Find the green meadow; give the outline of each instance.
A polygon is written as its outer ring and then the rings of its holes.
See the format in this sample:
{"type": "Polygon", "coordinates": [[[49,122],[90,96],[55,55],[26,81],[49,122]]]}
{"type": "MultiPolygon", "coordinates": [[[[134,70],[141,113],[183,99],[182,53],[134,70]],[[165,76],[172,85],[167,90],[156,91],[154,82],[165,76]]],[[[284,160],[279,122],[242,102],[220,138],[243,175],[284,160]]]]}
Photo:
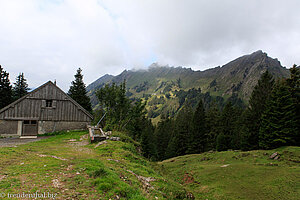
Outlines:
{"type": "MultiPolygon", "coordinates": [[[[89,144],[86,131],[72,131],[58,134],[43,140],[13,147],[0,147],[0,194],[45,193],[56,194],[56,199],[130,199],[134,200],[145,199],[299,199],[300,193],[300,163],[300,147],[283,147],[275,150],[263,151],[238,152],[234,151],[204,153],[177,157],[160,162],[151,162],[142,157],[140,145],[124,134],[116,132],[112,135],[120,137],[121,141],[107,141],[96,147],[97,144],[89,144]],[[268,156],[277,151],[281,155],[279,160],[271,160],[268,156]]],[[[12,199],[5,197],[1,199],[12,199]]]]}

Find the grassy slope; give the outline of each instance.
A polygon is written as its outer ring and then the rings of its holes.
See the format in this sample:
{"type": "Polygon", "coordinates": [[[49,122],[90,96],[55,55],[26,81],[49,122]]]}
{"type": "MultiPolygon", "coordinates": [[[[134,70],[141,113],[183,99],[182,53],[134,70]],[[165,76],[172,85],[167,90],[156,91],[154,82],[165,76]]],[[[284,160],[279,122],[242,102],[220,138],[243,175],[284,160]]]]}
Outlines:
{"type": "Polygon", "coordinates": [[[197,199],[259,199],[263,200],[268,199],[299,199],[300,193],[300,164],[288,160],[300,161],[300,147],[283,147],[278,149],[267,151],[236,152],[232,151],[208,153],[182,156],[174,158],[158,163],[158,168],[164,175],[173,180],[182,184],[185,188],[193,193],[197,199]],[[276,151],[282,155],[280,161],[272,160],[268,157],[276,151]]]}
{"type": "Polygon", "coordinates": [[[150,163],[137,153],[139,144],[122,134],[117,133],[123,141],[107,141],[108,143],[95,148],[95,144],[88,144],[86,140],[87,132],[72,132],[61,135],[57,135],[44,140],[15,147],[0,147],[0,191],[4,193],[24,193],[44,192],[57,193],[57,199],[119,199],[157,199],[184,199],[189,190],[198,199],[297,199],[300,195],[300,164],[288,160],[300,160],[300,147],[286,147],[270,151],[235,152],[231,151],[215,153],[205,153],[198,155],[188,155],[174,158],[157,163],[150,163]],[[157,180],[150,182],[152,189],[146,186],[135,176],[152,177],[157,180]],[[270,160],[267,156],[276,151],[282,155],[281,161],[270,160]],[[269,166],[269,163],[277,164],[278,166],[269,166]],[[227,164],[230,164],[226,167],[220,167],[227,164]],[[50,156],[57,156],[59,159],[50,156]]]}
{"type": "Polygon", "coordinates": [[[172,181],[167,181],[163,177],[153,170],[150,163],[138,154],[136,150],[138,144],[134,142],[129,138],[121,134],[121,136],[125,142],[119,141],[107,141],[107,143],[95,148],[95,144],[88,144],[83,135],[87,136],[87,132],[71,132],[62,135],[58,135],[44,140],[15,147],[4,147],[0,148],[0,191],[4,193],[33,193],[37,191],[40,193],[46,192],[57,193],[57,199],[144,199],[167,198],[172,199],[178,196],[185,196],[186,192],[180,185],[172,181]],[[147,188],[134,174],[146,177],[152,177],[157,180],[149,182],[154,189],[147,188]],[[58,159],[50,156],[56,156],[62,159],[58,159]],[[75,142],[69,140],[75,138],[75,142]]]}

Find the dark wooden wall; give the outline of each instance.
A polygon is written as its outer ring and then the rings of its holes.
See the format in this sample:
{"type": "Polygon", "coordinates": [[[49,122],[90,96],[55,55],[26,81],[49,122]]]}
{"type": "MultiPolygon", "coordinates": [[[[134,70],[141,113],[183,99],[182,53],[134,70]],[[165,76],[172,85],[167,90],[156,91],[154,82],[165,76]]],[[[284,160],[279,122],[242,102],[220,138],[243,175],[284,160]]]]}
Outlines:
{"type": "Polygon", "coordinates": [[[72,100],[62,91],[55,86],[52,82],[49,82],[37,89],[32,92],[24,98],[14,103],[7,109],[0,113],[0,119],[24,120],[28,119],[37,120],[41,120],[48,121],[46,120],[65,121],[84,121],[88,122],[92,120],[90,115],[87,114],[85,110],[72,100]],[[52,100],[52,108],[46,107],[46,100],[52,100]]]}

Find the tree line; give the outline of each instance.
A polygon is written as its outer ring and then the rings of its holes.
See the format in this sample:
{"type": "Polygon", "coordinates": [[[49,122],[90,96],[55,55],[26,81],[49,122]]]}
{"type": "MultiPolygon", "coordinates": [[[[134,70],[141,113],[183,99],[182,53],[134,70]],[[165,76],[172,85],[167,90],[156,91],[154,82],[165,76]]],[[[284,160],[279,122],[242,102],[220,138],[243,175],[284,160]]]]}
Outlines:
{"type": "MultiPolygon", "coordinates": [[[[16,82],[11,85],[9,77],[9,73],[4,70],[0,64],[0,109],[8,105],[14,101],[26,95],[30,89],[28,86],[27,81],[25,78],[24,73],[20,73],[16,78],[16,82]]],[[[83,81],[83,77],[81,68],[79,68],[74,76],[75,80],[71,82],[71,85],[67,94],[77,102],[88,111],[92,114],[92,109],[90,101],[90,98],[87,96],[86,87],[83,81]]]]}
{"type": "Polygon", "coordinates": [[[0,64],[0,109],[6,106],[16,100],[27,94],[30,89],[28,87],[27,81],[24,76],[24,73],[20,73],[16,78],[16,82],[11,85],[9,78],[9,73],[4,70],[0,64]]]}
{"type": "Polygon", "coordinates": [[[299,117],[300,83],[300,69],[295,65],[290,69],[290,77],[286,79],[275,80],[273,76],[267,71],[260,78],[251,95],[248,105],[246,107],[228,100],[224,107],[220,107],[218,102],[212,101],[209,106],[204,105],[204,100],[200,99],[195,110],[190,104],[185,104],[177,114],[173,117],[163,116],[160,122],[155,127],[147,117],[144,103],[139,100],[130,100],[126,95],[126,87],[125,82],[119,85],[113,83],[98,90],[97,94],[100,104],[100,116],[107,111],[107,116],[102,125],[108,129],[123,131],[127,132],[133,139],[140,141],[143,149],[144,156],[156,160],[161,160],[176,156],[188,154],[200,153],[211,150],[222,151],[232,149],[248,150],[259,149],[270,149],[288,145],[300,145],[300,121],[299,117]]]}
{"type": "MultiPolygon", "coordinates": [[[[187,92],[179,91],[180,100],[183,105],[178,113],[171,117],[162,115],[161,120],[155,127],[148,118],[145,106],[147,104],[139,99],[131,99],[127,96],[126,83],[125,81],[119,85],[113,83],[107,84],[95,93],[99,101],[98,109],[94,114],[96,122],[106,113],[105,120],[101,121],[101,126],[108,130],[114,130],[126,132],[130,136],[141,143],[144,156],[156,160],[161,160],[176,156],[196,153],[200,153],[211,150],[223,151],[230,149],[252,150],[255,149],[270,149],[288,145],[300,145],[300,139],[300,69],[295,64],[290,70],[290,77],[286,79],[274,80],[273,76],[267,71],[260,78],[252,93],[247,108],[238,101],[237,97],[228,99],[225,105],[220,107],[220,103],[217,98],[211,102],[206,100],[208,95],[194,95],[202,91],[192,90],[187,92]],[[189,96],[201,97],[195,107],[195,101],[190,101],[184,102],[184,97],[189,96]]],[[[13,87],[10,83],[9,75],[0,65],[0,108],[4,107],[13,101],[27,94],[29,89],[28,85],[23,73],[20,73],[17,77],[13,87]]],[[[79,67],[75,75],[75,79],[71,84],[68,94],[70,96],[87,110],[92,113],[90,100],[86,93],[86,89],[83,79],[82,71],[79,67]]]]}

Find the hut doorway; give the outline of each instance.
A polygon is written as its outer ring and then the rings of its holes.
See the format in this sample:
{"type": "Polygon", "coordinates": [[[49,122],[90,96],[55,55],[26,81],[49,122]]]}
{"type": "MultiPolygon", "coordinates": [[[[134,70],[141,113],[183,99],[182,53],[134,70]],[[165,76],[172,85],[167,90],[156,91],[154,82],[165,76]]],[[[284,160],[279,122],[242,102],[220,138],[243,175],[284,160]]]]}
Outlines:
{"type": "Polygon", "coordinates": [[[38,125],[37,120],[24,120],[23,123],[22,132],[22,136],[37,136],[38,132],[38,125]]]}

